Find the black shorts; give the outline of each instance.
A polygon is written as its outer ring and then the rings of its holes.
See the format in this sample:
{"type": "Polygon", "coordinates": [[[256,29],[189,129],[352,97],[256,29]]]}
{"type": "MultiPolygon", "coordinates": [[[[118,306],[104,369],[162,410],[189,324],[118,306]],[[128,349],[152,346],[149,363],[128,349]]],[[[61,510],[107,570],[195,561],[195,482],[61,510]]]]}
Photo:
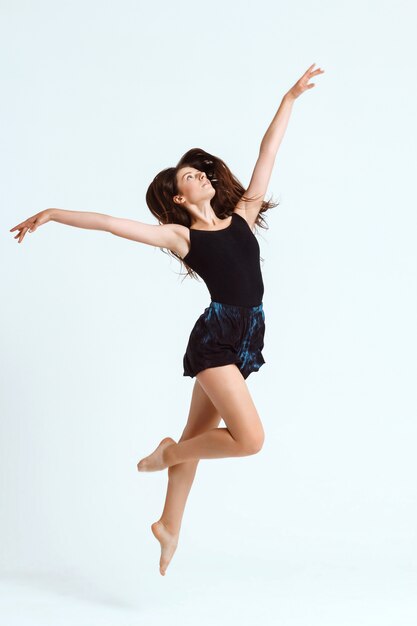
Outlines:
{"type": "Polygon", "coordinates": [[[265,361],[261,352],[264,346],[265,316],[262,303],[258,306],[246,307],[212,301],[197,320],[191,332],[183,360],[184,376],[194,377],[198,372],[207,368],[236,363],[245,380],[252,372],[258,371],[265,361]]]}

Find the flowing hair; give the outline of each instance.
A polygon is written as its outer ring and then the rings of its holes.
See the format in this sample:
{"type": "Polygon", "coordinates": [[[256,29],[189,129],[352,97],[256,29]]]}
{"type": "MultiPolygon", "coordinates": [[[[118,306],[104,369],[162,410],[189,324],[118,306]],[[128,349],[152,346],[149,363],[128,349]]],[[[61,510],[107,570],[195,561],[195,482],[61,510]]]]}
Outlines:
{"type": "MultiPolygon", "coordinates": [[[[245,190],[241,183],[232,173],[223,160],[199,148],[193,148],[184,154],[176,166],[167,168],[158,173],[149,186],[146,193],[146,202],[151,212],[158,220],[160,224],[176,223],[187,227],[191,227],[191,217],[187,210],[174,202],[173,197],[180,194],[177,184],[177,174],[180,169],[190,166],[204,172],[214,188],[216,193],[211,200],[211,205],[218,218],[224,219],[233,213],[236,206],[240,200],[247,202],[256,201],[256,198],[248,198],[244,196],[245,190]]],[[[269,201],[263,201],[255,223],[256,227],[268,229],[267,224],[262,214],[269,209],[276,207],[280,203],[269,201]]],[[[177,258],[186,270],[186,275],[199,279],[197,275],[183,260],[178,254],[171,250],[160,248],[161,251],[177,258]]]]}

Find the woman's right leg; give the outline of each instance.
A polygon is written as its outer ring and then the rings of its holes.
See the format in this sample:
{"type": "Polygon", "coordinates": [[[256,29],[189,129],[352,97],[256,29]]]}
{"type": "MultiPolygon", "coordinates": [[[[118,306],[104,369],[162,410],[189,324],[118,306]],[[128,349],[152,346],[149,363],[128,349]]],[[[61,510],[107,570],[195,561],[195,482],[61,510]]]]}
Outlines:
{"type": "MultiPolygon", "coordinates": [[[[152,524],[152,532],[161,544],[160,573],[164,575],[176,549],[182,520],[188,496],[194,480],[199,459],[180,463],[168,468],[168,484],[165,504],[160,520],[152,524]]],[[[179,442],[199,435],[206,431],[218,427],[221,417],[219,413],[196,378],[195,380],[187,422],[179,442]]]]}
{"type": "Polygon", "coordinates": [[[192,484],[199,458],[221,458],[229,456],[242,456],[255,453],[262,447],[264,436],[263,428],[245,381],[237,366],[233,364],[205,369],[196,375],[197,381],[193,391],[194,410],[190,412],[189,421],[180,441],[169,447],[177,454],[168,468],[170,478],[166,503],[161,519],[152,525],[152,531],[161,544],[160,572],[163,576],[177,546],[179,529],[187,497],[192,484]],[[227,428],[217,428],[221,416],[226,424],[227,428]]]}
{"type": "MultiPolygon", "coordinates": [[[[168,529],[175,533],[179,532],[187,498],[194,479],[199,459],[180,463],[168,468],[168,476],[169,480],[164,508],[160,519],[168,529]]],[[[179,442],[192,438],[219,426],[221,418],[220,414],[197,380],[195,379],[187,422],[179,442]]]]}

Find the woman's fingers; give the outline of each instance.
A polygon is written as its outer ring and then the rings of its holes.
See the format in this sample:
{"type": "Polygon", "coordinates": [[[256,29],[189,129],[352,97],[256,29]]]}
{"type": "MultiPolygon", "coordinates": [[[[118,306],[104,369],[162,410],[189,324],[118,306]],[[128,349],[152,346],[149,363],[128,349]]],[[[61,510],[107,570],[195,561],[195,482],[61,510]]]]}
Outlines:
{"type": "Polygon", "coordinates": [[[27,225],[20,228],[18,227],[16,227],[14,228],[18,228],[19,232],[15,235],[14,239],[18,239],[18,243],[21,243],[25,235],[28,230],[30,231],[30,225],[27,225]]]}
{"type": "Polygon", "coordinates": [[[309,80],[313,77],[325,72],[321,68],[317,68],[313,71],[313,67],[317,64],[313,63],[308,69],[301,77],[293,86],[288,92],[295,98],[297,98],[303,93],[307,90],[314,88],[316,84],[314,83],[309,84],[309,80]]]}
{"type": "Polygon", "coordinates": [[[26,227],[30,227],[30,223],[29,220],[25,220],[25,221],[17,225],[11,229],[10,230],[9,232],[12,232],[17,229],[21,230],[26,227]]]}
{"type": "Polygon", "coordinates": [[[36,230],[37,226],[36,222],[36,218],[31,217],[12,228],[9,232],[14,232],[12,231],[18,230],[18,232],[14,238],[14,239],[18,239],[18,243],[22,243],[21,242],[28,231],[33,232],[36,230]]]}
{"type": "Polygon", "coordinates": [[[18,243],[22,243],[21,242],[23,239],[27,231],[28,227],[24,227],[21,232],[20,235],[18,242],[18,243]]]}
{"type": "Polygon", "coordinates": [[[313,64],[307,71],[302,78],[300,82],[301,82],[302,87],[305,88],[309,89],[315,86],[315,82],[310,84],[307,82],[313,77],[325,71],[320,68],[316,68],[316,69],[312,71],[312,67],[313,68],[315,64],[313,64]]]}
{"type": "Polygon", "coordinates": [[[317,64],[313,63],[308,69],[305,73],[304,76],[308,75],[313,76],[319,73],[323,73],[325,71],[320,68],[320,67],[313,70],[311,69],[317,64]]]}
{"type": "Polygon", "coordinates": [[[24,236],[25,236],[29,229],[29,226],[26,226],[24,230],[26,232],[22,233],[22,235],[21,239],[22,241],[24,236]]]}
{"type": "Polygon", "coordinates": [[[27,227],[32,228],[32,226],[35,226],[38,219],[44,211],[41,212],[31,216],[11,229],[10,230],[9,232],[12,232],[17,229],[21,229],[27,227]]]}

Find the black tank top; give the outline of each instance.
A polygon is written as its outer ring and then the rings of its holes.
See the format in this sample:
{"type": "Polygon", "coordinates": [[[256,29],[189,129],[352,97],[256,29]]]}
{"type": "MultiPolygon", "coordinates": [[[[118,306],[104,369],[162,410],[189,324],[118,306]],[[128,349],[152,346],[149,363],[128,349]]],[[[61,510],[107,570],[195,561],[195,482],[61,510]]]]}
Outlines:
{"type": "Polygon", "coordinates": [[[264,288],[260,265],[260,249],[257,239],[246,220],[235,211],[231,218],[231,223],[226,228],[212,231],[189,229],[190,235],[190,250],[183,259],[204,281],[210,293],[212,301],[228,304],[248,307],[257,306],[262,303],[264,288]]]}

